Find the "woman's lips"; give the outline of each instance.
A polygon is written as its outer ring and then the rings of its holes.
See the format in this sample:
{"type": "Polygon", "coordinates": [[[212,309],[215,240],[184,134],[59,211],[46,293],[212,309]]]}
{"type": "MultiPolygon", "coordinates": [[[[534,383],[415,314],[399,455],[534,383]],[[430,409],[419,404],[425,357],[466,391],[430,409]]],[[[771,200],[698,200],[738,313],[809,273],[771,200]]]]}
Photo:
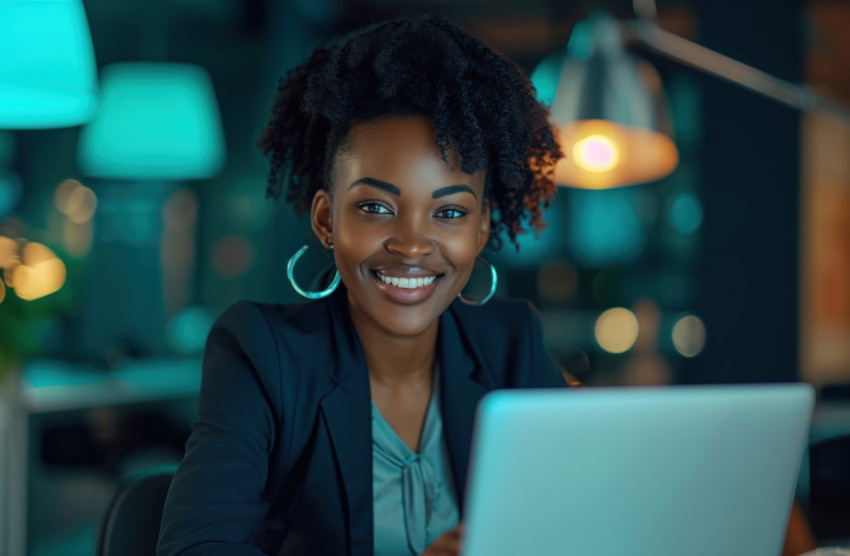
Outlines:
{"type": "Polygon", "coordinates": [[[437,274],[423,274],[419,273],[411,274],[409,273],[405,276],[391,276],[383,274],[378,271],[371,271],[380,290],[397,302],[405,304],[411,304],[418,303],[429,297],[436,287],[441,275],[437,274]]]}

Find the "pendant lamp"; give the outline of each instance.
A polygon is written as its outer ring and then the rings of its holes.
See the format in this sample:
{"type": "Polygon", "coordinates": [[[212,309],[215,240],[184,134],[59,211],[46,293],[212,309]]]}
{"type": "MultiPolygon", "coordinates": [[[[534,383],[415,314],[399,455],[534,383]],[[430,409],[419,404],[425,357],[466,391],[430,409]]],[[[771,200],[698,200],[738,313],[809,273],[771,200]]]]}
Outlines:
{"type": "Polygon", "coordinates": [[[653,181],[668,175],[678,164],[678,152],[672,138],[672,129],[659,76],[647,62],[640,62],[626,51],[617,22],[609,14],[598,12],[574,26],[565,54],[544,60],[531,76],[541,102],[551,101],[551,122],[557,127],[560,143],[565,156],[555,169],[555,181],[560,185],[589,189],[604,189],[653,181]]]}
{"type": "Polygon", "coordinates": [[[83,128],[78,149],[78,162],[84,174],[98,178],[128,180],[174,181],[210,178],[221,170],[225,157],[224,137],[218,106],[210,77],[204,68],[196,65],[165,62],[126,62],[112,64],[101,69],[101,105],[93,120],[83,128]]]}
{"type": "Polygon", "coordinates": [[[89,29],[82,3],[78,0],[0,0],[0,129],[32,129],[74,126],[84,123],[92,117],[96,106],[96,68],[89,29]]]}

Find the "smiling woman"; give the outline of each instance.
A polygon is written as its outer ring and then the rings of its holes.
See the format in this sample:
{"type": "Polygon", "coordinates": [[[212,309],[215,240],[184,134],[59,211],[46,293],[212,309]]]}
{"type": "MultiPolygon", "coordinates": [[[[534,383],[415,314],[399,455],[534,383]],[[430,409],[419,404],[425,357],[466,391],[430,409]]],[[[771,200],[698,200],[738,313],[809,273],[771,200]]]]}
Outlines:
{"type": "Polygon", "coordinates": [[[285,197],[300,214],[309,214],[316,238],[332,252],[338,278],[322,292],[307,292],[295,284],[292,271],[304,247],[291,258],[287,273],[298,291],[313,301],[295,305],[236,304],[221,316],[208,339],[198,421],[167,499],[158,554],[458,554],[466,476],[475,407],[483,395],[496,388],[564,386],[563,376],[544,351],[538,316],[526,302],[490,300],[497,276],[491,266],[491,291],[471,307],[460,295],[487,247],[498,250],[500,235],[515,243],[525,224],[536,230],[543,228],[542,209],[554,194],[553,167],[561,155],[543,108],[523,72],[442,18],[427,17],[414,21],[392,21],[364,29],[316,51],[281,81],[270,120],[259,146],[271,159],[268,194],[285,197]]]}
{"type": "Polygon", "coordinates": [[[436,136],[431,119],[417,116],[383,118],[376,121],[354,125],[348,137],[349,145],[335,157],[332,175],[333,199],[326,189],[316,192],[312,207],[313,229],[323,243],[334,245],[336,266],[347,289],[353,322],[361,338],[366,334],[387,334],[397,337],[427,337],[432,341],[436,340],[437,319],[455,298],[468,280],[476,258],[487,243],[490,226],[489,210],[484,199],[484,170],[469,174],[444,161],[436,144],[436,136]]]}

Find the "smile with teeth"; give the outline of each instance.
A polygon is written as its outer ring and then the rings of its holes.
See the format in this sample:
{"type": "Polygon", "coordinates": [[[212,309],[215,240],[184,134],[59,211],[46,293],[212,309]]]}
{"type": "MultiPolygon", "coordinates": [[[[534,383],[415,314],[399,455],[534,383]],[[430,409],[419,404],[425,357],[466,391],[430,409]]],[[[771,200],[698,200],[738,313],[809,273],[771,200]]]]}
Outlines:
{"type": "Polygon", "coordinates": [[[405,289],[414,289],[430,285],[436,278],[436,276],[409,278],[403,278],[384,276],[380,272],[376,272],[377,277],[386,284],[405,289]]]}

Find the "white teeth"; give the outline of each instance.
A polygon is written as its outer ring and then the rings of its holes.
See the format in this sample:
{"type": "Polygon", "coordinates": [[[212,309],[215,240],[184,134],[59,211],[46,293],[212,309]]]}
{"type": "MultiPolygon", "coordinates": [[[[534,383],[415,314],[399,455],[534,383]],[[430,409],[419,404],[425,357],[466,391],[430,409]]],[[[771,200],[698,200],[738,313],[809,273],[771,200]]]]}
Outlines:
{"type": "Polygon", "coordinates": [[[437,276],[431,276],[423,278],[408,278],[388,277],[378,273],[376,273],[380,280],[387,284],[388,284],[405,289],[415,289],[429,285],[434,282],[437,276]]]}

